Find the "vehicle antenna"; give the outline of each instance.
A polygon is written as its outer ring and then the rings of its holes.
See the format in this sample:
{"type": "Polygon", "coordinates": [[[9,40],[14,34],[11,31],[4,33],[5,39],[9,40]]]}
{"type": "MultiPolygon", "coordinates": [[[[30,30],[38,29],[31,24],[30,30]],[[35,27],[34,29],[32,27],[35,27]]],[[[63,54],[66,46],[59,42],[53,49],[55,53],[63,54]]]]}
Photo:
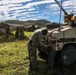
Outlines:
{"type": "MultiPolygon", "coordinates": [[[[59,21],[59,25],[61,21],[61,12],[62,12],[60,8],[60,10],[59,21]]],[[[60,31],[60,25],[58,30],[60,31]]],[[[62,5],[62,0],[61,1],[61,7],[62,5]]]]}

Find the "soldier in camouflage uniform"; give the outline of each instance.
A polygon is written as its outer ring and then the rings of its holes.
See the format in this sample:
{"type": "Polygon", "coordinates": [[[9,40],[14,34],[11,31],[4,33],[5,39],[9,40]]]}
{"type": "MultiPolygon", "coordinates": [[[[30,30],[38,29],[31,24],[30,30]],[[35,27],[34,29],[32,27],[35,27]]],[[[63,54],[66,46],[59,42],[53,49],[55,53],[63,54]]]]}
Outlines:
{"type": "Polygon", "coordinates": [[[8,38],[10,33],[10,29],[8,25],[6,28],[6,37],[8,38]]]}
{"type": "Polygon", "coordinates": [[[18,38],[19,36],[19,27],[16,28],[15,38],[18,38]]]}
{"type": "Polygon", "coordinates": [[[42,41],[43,34],[44,35],[46,35],[48,31],[46,30],[48,29],[40,29],[42,30],[39,29],[37,30],[36,30],[30,38],[28,44],[28,49],[30,62],[30,68],[36,70],[37,68],[37,54],[36,56],[37,50],[36,49],[38,45],[39,44],[44,47],[47,48],[49,45],[44,44],[42,41]]]}

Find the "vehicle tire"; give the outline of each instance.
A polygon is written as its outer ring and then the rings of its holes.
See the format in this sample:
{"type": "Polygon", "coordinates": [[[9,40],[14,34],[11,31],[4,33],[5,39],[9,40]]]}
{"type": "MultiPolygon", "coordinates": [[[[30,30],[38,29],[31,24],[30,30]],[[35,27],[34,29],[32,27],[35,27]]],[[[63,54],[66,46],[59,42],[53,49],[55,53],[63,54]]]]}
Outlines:
{"type": "Polygon", "coordinates": [[[43,52],[41,47],[38,47],[38,56],[42,59],[47,60],[47,55],[43,52]]]}
{"type": "Polygon", "coordinates": [[[62,51],[61,56],[61,64],[64,65],[72,65],[76,60],[76,48],[73,46],[69,46],[67,47],[62,51]]]}
{"type": "Polygon", "coordinates": [[[41,59],[46,60],[47,60],[47,55],[42,52],[39,52],[38,55],[41,59]]]}

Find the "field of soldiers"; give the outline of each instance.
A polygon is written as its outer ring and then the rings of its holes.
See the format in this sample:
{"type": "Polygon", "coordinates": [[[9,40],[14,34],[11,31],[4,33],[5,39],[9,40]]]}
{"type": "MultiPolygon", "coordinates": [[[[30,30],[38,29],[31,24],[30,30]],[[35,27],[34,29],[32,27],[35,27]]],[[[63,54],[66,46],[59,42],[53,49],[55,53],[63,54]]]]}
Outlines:
{"type": "MultiPolygon", "coordinates": [[[[6,35],[0,35],[0,75],[69,75],[70,71],[69,73],[70,70],[67,70],[65,67],[63,68],[59,66],[57,66],[53,69],[50,69],[47,64],[46,60],[41,59],[38,55],[37,57],[38,67],[40,71],[41,72],[34,72],[30,71],[29,66],[29,61],[28,52],[27,45],[29,38],[32,34],[33,32],[24,31],[24,37],[25,35],[24,39],[20,39],[20,36],[16,38],[15,33],[17,32],[15,31],[11,32],[14,34],[7,37],[6,35]]],[[[75,69],[76,64],[74,64],[73,69],[73,75],[74,75],[76,74],[75,69]]]]}

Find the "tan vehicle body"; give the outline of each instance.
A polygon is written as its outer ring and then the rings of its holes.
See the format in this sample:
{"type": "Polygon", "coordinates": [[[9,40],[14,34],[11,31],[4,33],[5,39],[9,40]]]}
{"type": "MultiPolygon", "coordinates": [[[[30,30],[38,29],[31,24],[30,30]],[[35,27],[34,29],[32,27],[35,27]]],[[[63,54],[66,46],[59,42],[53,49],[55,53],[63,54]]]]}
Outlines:
{"type": "Polygon", "coordinates": [[[62,26],[60,30],[59,32],[58,29],[58,28],[51,30],[48,31],[48,42],[51,43],[54,48],[55,51],[63,50],[61,49],[65,46],[64,45],[69,44],[73,43],[71,44],[76,43],[76,27],[64,26],[62,26]],[[54,43],[52,42],[55,41],[54,43]]]}

